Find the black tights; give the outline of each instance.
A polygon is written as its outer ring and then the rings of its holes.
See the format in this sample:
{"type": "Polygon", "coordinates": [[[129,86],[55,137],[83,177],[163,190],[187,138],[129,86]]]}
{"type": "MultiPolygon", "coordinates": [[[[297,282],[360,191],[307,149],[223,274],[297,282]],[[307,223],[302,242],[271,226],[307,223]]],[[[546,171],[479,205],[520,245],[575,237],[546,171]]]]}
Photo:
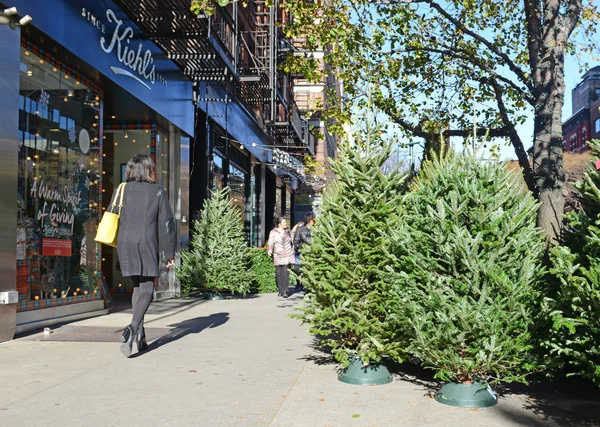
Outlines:
{"type": "Polygon", "coordinates": [[[143,327],[144,316],[148,309],[153,298],[154,284],[154,277],[135,276],[131,276],[131,279],[134,285],[134,289],[132,298],[133,316],[131,324],[137,333],[139,327],[143,327]]]}

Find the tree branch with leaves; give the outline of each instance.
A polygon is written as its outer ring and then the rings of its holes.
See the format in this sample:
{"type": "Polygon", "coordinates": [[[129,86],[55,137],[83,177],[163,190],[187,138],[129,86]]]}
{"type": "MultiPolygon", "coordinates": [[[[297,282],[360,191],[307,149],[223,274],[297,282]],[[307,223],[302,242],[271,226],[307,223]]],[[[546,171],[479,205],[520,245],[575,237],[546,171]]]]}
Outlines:
{"type": "MultiPolygon", "coordinates": [[[[450,0],[443,3],[432,0],[367,1],[333,0],[321,2],[306,0],[289,0],[285,5],[295,18],[284,30],[289,38],[305,40],[301,53],[289,58],[285,69],[310,75],[315,81],[331,74],[344,84],[345,98],[338,100],[349,110],[348,99],[358,99],[357,104],[361,107],[361,87],[374,85],[373,98],[375,106],[389,117],[391,123],[410,137],[428,138],[433,134],[466,138],[485,136],[513,145],[529,190],[542,202],[537,221],[549,237],[548,243],[556,241],[562,221],[565,175],[562,169],[562,111],[564,92],[564,55],[575,53],[574,40],[580,37],[584,44],[579,48],[589,52],[595,47],[590,42],[598,14],[591,0],[534,0],[501,2],[497,0],[450,0]],[[534,116],[533,147],[533,163],[529,161],[525,142],[515,129],[530,116],[534,116]],[[311,55],[305,52],[324,50],[328,68],[319,75],[311,66],[311,55]]],[[[339,109],[333,107],[324,115],[342,121],[348,118],[336,116],[339,109]]]]}

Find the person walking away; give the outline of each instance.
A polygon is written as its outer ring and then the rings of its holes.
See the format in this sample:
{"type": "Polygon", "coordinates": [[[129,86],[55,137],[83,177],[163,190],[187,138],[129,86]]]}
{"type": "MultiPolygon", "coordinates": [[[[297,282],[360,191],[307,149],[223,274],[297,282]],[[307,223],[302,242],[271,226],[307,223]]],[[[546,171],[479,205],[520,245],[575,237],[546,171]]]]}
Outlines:
{"type": "Polygon", "coordinates": [[[295,259],[294,270],[298,278],[298,288],[302,290],[304,288],[301,281],[300,272],[300,253],[302,249],[306,245],[310,244],[312,237],[312,233],[311,229],[315,222],[315,215],[311,213],[305,214],[305,220],[303,224],[298,228],[294,234],[294,239],[293,241],[295,253],[295,259]]]}
{"type": "Polygon", "coordinates": [[[298,222],[292,229],[291,233],[292,237],[292,241],[294,241],[294,238],[295,234],[300,227],[304,225],[304,222],[298,222]]]}
{"type": "MultiPolygon", "coordinates": [[[[122,336],[121,351],[127,357],[131,357],[133,344],[135,340],[138,352],[147,350],[148,346],[143,325],[145,315],[151,303],[153,296],[155,278],[159,276],[159,256],[161,252],[166,256],[168,270],[174,263],[176,240],[176,231],[172,212],[165,189],[156,182],[156,167],[150,156],[139,154],[130,159],[126,166],[123,204],[120,214],[120,220],[117,242],[118,258],[122,275],[130,278],[134,286],[132,300],[133,316],[131,322],[124,330],[122,336]]],[[[113,194],[112,204],[118,203],[113,194]]]]}
{"type": "Polygon", "coordinates": [[[287,298],[289,295],[289,265],[294,263],[294,253],[291,234],[287,224],[287,219],[284,217],[278,217],[276,220],[276,227],[270,233],[268,243],[268,255],[273,258],[273,262],[276,268],[276,279],[278,287],[278,295],[287,298]]]}
{"type": "MultiPolygon", "coordinates": [[[[292,267],[294,272],[296,276],[296,287],[298,290],[302,290],[301,284],[300,284],[298,280],[299,276],[299,266],[300,262],[299,255],[295,250],[295,259],[292,267]]],[[[294,245],[296,233],[299,228],[304,225],[304,222],[300,221],[293,227],[291,235],[292,239],[292,244],[294,245]]]]}

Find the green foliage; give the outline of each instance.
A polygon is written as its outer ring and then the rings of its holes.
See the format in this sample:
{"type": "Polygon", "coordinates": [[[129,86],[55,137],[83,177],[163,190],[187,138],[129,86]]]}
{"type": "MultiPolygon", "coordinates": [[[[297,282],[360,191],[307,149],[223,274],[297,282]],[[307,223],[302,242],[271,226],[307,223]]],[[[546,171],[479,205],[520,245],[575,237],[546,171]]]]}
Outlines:
{"type": "Polygon", "coordinates": [[[565,247],[554,248],[551,253],[552,273],[556,282],[552,288],[545,307],[548,317],[552,322],[549,328],[549,334],[544,340],[543,345],[549,370],[554,374],[565,370],[569,374],[580,374],[593,380],[595,384],[600,385],[600,172],[596,167],[596,162],[600,160],[600,141],[590,141],[593,157],[583,180],[576,185],[579,192],[578,199],[584,210],[571,212],[566,217],[566,226],[565,247]]]}
{"type": "Polygon", "coordinates": [[[302,251],[302,282],[310,290],[297,316],[310,325],[310,332],[318,337],[321,346],[331,349],[336,359],[346,367],[352,355],[358,355],[366,363],[379,360],[383,354],[401,360],[403,343],[398,340],[388,321],[389,306],[395,303],[390,297],[389,283],[384,280],[381,273],[391,261],[387,252],[390,244],[388,237],[391,229],[397,227],[403,186],[406,177],[399,173],[384,174],[382,168],[392,151],[392,145],[382,140],[380,130],[368,122],[363,132],[357,132],[354,140],[346,141],[340,145],[339,158],[334,161],[333,167],[337,180],[326,192],[319,210],[317,223],[312,229],[313,242],[302,251]]]}
{"type": "MultiPolygon", "coordinates": [[[[193,249],[183,250],[180,252],[181,258],[181,265],[175,269],[175,274],[180,282],[181,296],[188,296],[202,289],[201,266],[202,260],[200,257],[199,252],[193,249]]],[[[195,220],[192,225],[195,227],[199,224],[195,220]]],[[[192,241],[195,235],[192,231],[192,241]]]]}
{"type": "Polygon", "coordinates": [[[566,247],[556,247],[551,250],[551,258],[553,265],[551,272],[558,282],[553,294],[545,300],[545,312],[551,322],[549,334],[544,340],[542,345],[545,350],[546,362],[549,373],[554,374],[566,372],[567,375],[579,374],[593,380],[596,385],[600,385],[600,258],[590,258],[587,268],[577,263],[578,255],[573,253],[566,247]]]}
{"type": "Polygon", "coordinates": [[[177,276],[182,283],[182,288],[187,291],[196,290],[205,290],[215,292],[228,291],[234,293],[246,294],[250,289],[250,278],[247,269],[249,262],[248,248],[244,236],[243,223],[240,212],[234,207],[229,195],[230,189],[227,187],[213,192],[210,198],[205,202],[200,221],[194,221],[190,250],[182,253],[182,266],[176,270],[177,276]]]}
{"type": "Polygon", "coordinates": [[[275,277],[275,267],[271,258],[268,254],[266,248],[251,248],[250,251],[251,264],[250,272],[252,279],[252,291],[259,293],[272,293],[277,292],[278,289],[275,277]]]}
{"type": "Polygon", "coordinates": [[[541,294],[540,282],[544,272],[541,262],[544,247],[542,235],[534,224],[538,205],[530,194],[524,194],[519,176],[507,170],[506,165],[493,162],[483,163],[470,154],[459,155],[449,151],[424,163],[417,178],[405,200],[406,212],[402,218],[403,224],[394,234],[396,263],[391,270],[399,303],[395,317],[400,329],[409,327],[414,335],[407,351],[422,360],[424,366],[436,370],[436,378],[465,382],[475,380],[524,381],[526,375],[536,368],[531,357],[531,332],[539,305],[541,294]]]}
{"type": "Polygon", "coordinates": [[[90,291],[90,292],[98,290],[98,279],[94,272],[85,267],[80,266],[78,275],[81,283],[81,288],[90,291]]]}
{"type": "Polygon", "coordinates": [[[600,185],[600,173],[596,165],[600,158],[600,140],[593,140],[588,143],[592,152],[592,157],[582,181],[575,184],[579,194],[577,198],[583,209],[577,211],[573,211],[566,215],[566,242],[569,247],[582,257],[581,261],[585,265],[589,265],[586,261],[586,255],[588,259],[600,258],[600,185]]]}
{"type": "Polygon", "coordinates": [[[192,0],[191,3],[190,10],[197,15],[211,16],[215,14],[217,7],[225,7],[232,3],[239,1],[243,7],[247,7],[247,1],[233,0],[192,0]]]}
{"type": "Polygon", "coordinates": [[[340,97],[333,90],[328,93],[323,119],[335,133],[351,120],[349,105],[368,103],[364,87],[373,87],[372,99],[375,107],[387,116],[386,125],[410,138],[417,137],[425,140],[425,154],[429,151],[433,135],[460,138],[469,146],[474,138],[478,147],[496,147],[500,144],[513,145],[528,188],[544,202],[539,209],[540,222],[550,241],[555,241],[564,205],[561,189],[565,186],[565,175],[562,168],[562,150],[552,149],[551,140],[560,140],[565,59],[569,54],[581,57],[583,52],[596,54],[597,44],[593,36],[597,29],[598,12],[593,0],[548,2],[539,0],[524,1],[466,0],[420,0],[402,1],[332,0],[325,3],[311,0],[287,0],[284,7],[292,13],[293,19],[284,26],[285,35],[305,41],[300,47],[306,52],[325,51],[322,62],[309,54],[288,56],[284,69],[303,75],[311,81],[322,81],[326,78],[343,81],[344,96],[340,97]],[[537,124],[532,137],[535,145],[533,167],[526,153],[526,139],[520,137],[516,129],[532,115],[537,124]]]}
{"type": "Polygon", "coordinates": [[[318,166],[318,162],[316,161],[315,157],[309,154],[305,154],[303,161],[305,172],[307,175],[311,175],[315,174],[318,166]]]}

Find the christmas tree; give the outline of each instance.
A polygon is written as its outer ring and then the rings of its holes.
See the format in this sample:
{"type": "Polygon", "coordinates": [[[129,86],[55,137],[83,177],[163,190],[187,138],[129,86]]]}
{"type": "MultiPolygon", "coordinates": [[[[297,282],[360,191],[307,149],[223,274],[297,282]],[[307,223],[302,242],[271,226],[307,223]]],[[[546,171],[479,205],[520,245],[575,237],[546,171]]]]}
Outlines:
{"type": "Polygon", "coordinates": [[[596,384],[600,386],[600,141],[589,142],[593,157],[583,180],[575,185],[579,192],[577,199],[583,209],[568,213],[565,217],[565,246],[556,247],[551,251],[552,273],[556,281],[547,301],[546,311],[552,323],[544,343],[546,360],[552,373],[566,371],[567,375],[580,374],[593,380],[596,384]]]}
{"type": "Polygon", "coordinates": [[[228,187],[214,191],[209,199],[205,201],[203,212],[199,221],[195,221],[189,251],[182,252],[182,264],[176,273],[182,284],[190,284],[192,289],[200,289],[219,293],[225,291],[244,294],[249,292],[251,279],[248,273],[249,259],[249,250],[244,237],[243,221],[240,212],[236,209],[231,200],[228,187]]]}
{"type": "Polygon", "coordinates": [[[392,228],[397,227],[406,176],[395,169],[383,168],[392,152],[392,144],[383,140],[382,130],[367,119],[366,127],[357,132],[354,140],[344,141],[339,148],[339,157],[333,162],[333,170],[337,179],[325,192],[315,225],[312,230],[313,238],[309,246],[303,247],[301,264],[303,284],[309,291],[298,317],[310,324],[310,332],[319,338],[320,346],[331,349],[335,358],[344,366],[348,366],[350,359],[357,356],[365,363],[378,362],[382,355],[401,358],[402,343],[397,341],[388,321],[389,307],[395,304],[391,298],[389,284],[382,276],[391,261],[388,251],[390,244],[389,235],[392,228]]]}
{"type": "Polygon", "coordinates": [[[531,331],[540,298],[540,280],[544,272],[541,262],[544,246],[542,237],[535,224],[538,205],[522,185],[518,174],[507,170],[505,165],[494,161],[482,162],[471,154],[457,154],[451,150],[433,157],[424,163],[405,200],[406,210],[401,227],[394,234],[394,252],[398,258],[394,274],[398,304],[395,316],[397,322],[413,332],[408,351],[421,360],[425,367],[435,370],[437,378],[460,383],[494,380],[520,380],[535,367],[530,363],[531,331]]]}

